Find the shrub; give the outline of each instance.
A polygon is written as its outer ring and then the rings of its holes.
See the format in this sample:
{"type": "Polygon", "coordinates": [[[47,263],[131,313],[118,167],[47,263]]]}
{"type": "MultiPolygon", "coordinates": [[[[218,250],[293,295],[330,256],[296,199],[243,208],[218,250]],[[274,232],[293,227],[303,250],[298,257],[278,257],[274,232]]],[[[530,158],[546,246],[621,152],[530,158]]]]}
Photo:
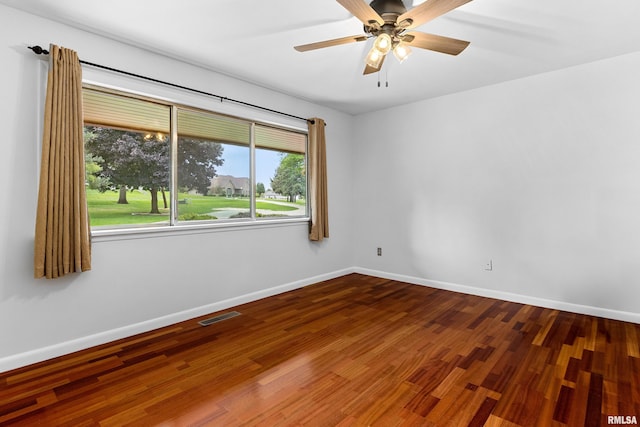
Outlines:
{"type": "Polygon", "coordinates": [[[219,219],[216,217],[211,215],[194,213],[192,212],[193,213],[188,213],[178,216],[178,220],[182,221],[203,220],[212,220],[219,219]]]}

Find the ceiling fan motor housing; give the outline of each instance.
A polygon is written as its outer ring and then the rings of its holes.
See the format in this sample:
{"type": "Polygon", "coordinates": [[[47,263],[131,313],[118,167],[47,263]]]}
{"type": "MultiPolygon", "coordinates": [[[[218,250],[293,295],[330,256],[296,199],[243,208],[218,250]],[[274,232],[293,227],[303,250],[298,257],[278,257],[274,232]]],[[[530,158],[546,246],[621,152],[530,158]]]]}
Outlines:
{"type": "Polygon", "coordinates": [[[401,15],[407,11],[406,7],[401,0],[374,0],[369,4],[387,23],[387,18],[383,15],[388,15],[393,16],[391,23],[395,23],[397,17],[401,15]]]}
{"type": "Polygon", "coordinates": [[[371,8],[377,12],[384,21],[383,25],[379,25],[377,22],[369,21],[369,25],[365,24],[364,27],[365,32],[374,36],[384,33],[388,34],[393,39],[394,43],[398,43],[398,36],[402,29],[397,21],[398,17],[408,11],[401,0],[373,0],[370,4],[371,8]]]}

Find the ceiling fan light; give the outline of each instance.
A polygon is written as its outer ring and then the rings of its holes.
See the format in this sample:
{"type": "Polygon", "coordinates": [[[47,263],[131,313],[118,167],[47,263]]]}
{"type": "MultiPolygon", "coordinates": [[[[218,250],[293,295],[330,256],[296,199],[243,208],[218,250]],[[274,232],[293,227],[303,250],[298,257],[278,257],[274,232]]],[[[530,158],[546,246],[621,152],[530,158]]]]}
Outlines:
{"type": "Polygon", "coordinates": [[[374,46],[375,47],[372,47],[367,55],[366,60],[365,59],[366,64],[373,68],[379,68],[382,63],[385,54],[381,52],[374,46]]]}
{"type": "Polygon", "coordinates": [[[402,43],[400,43],[393,49],[393,53],[400,63],[402,63],[412,52],[411,48],[406,44],[402,43]]]}
{"type": "Polygon", "coordinates": [[[392,46],[392,40],[389,34],[383,33],[378,35],[374,43],[374,48],[381,52],[383,56],[391,50],[392,46]]]}

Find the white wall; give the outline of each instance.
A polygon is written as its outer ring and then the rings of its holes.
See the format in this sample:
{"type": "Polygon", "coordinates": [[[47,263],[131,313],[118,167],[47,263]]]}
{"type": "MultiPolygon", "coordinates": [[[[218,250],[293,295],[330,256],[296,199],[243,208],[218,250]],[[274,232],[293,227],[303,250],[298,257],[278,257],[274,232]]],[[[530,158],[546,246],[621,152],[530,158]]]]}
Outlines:
{"type": "MultiPolygon", "coordinates": [[[[140,331],[276,292],[296,287],[341,273],[353,264],[353,236],[351,224],[351,156],[352,118],[344,114],[155,54],[0,6],[0,115],[3,124],[2,155],[0,159],[0,186],[4,202],[0,214],[0,372],[5,370],[140,331]],[[33,239],[40,143],[45,63],[25,47],[37,43],[46,48],[50,42],[77,50],[82,59],[204,90],[304,117],[319,116],[327,121],[331,238],[319,244],[308,242],[307,224],[120,240],[95,239],[93,246],[93,271],[55,280],[33,280],[33,239]]],[[[257,111],[243,111],[238,107],[194,96],[193,102],[247,117],[276,121],[285,120],[277,116],[268,117],[257,111]]],[[[85,75],[119,85],[124,79],[88,69],[85,75]]],[[[162,91],[167,97],[180,96],[168,90],[130,81],[133,89],[162,91]]]]}
{"type": "Polygon", "coordinates": [[[379,272],[411,281],[487,295],[627,319],[640,322],[640,81],[640,52],[515,81],[363,115],[357,118],[358,143],[356,265],[366,272],[379,272]],[[484,271],[488,261],[493,260],[493,271],[484,271]],[[376,257],[377,246],[383,247],[383,257],[376,257]]]}
{"type": "MultiPolygon", "coordinates": [[[[640,166],[640,81],[640,52],[620,57],[485,88],[354,117],[65,26],[0,6],[0,113],[4,130],[0,160],[0,182],[5,203],[0,211],[0,371],[95,344],[347,272],[351,269],[469,292],[640,321],[640,166]],[[309,243],[306,224],[288,226],[121,240],[98,239],[93,245],[93,271],[52,281],[32,279],[32,256],[45,64],[26,49],[27,45],[51,42],[77,50],[82,59],[193,87],[302,116],[320,116],[327,120],[331,238],[320,244],[309,243]],[[493,261],[494,271],[484,271],[489,260],[493,261]],[[383,257],[374,255],[377,246],[383,247],[383,257]]],[[[173,91],[87,70],[86,77],[141,91],[158,91],[167,97],[181,96],[173,91]]],[[[215,104],[226,112],[243,115],[235,106],[215,104]]],[[[209,100],[193,97],[192,102],[203,104],[209,100]]],[[[251,112],[257,118],[279,120],[251,112]]]]}

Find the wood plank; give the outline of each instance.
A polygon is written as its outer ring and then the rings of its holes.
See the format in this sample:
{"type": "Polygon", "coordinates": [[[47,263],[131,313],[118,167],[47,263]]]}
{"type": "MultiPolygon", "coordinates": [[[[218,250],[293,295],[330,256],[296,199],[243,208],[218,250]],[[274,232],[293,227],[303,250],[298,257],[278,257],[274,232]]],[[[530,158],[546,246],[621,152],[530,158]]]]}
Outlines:
{"type": "Polygon", "coordinates": [[[0,374],[0,425],[269,425],[377,425],[420,426],[456,425],[521,427],[526,426],[602,425],[608,415],[640,415],[640,325],[472,296],[356,274],[352,274],[232,308],[242,315],[203,328],[196,322],[220,312],[27,367],[0,374]]]}
{"type": "Polygon", "coordinates": [[[590,378],[589,391],[586,406],[585,427],[596,427],[601,425],[602,414],[601,407],[602,409],[603,389],[603,375],[592,373],[590,378]]]}

